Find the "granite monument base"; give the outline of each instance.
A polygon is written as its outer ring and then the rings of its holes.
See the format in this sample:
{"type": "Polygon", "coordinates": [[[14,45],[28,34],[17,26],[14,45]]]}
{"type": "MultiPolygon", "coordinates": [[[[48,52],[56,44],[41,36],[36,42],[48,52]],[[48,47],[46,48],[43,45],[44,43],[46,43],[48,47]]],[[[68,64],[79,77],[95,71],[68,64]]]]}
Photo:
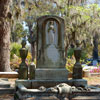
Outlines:
{"type": "Polygon", "coordinates": [[[29,89],[36,89],[42,86],[47,88],[56,86],[57,85],[61,83],[65,83],[71,85],[72,85],[72,81],[68,80],[16,80],[16,82],[15,83],[17,88],[18,84],[22,84],[24,86],[29,89]]]}
{"type": "Polygon", "coordinates": [[[52,69],[40,68],[42,69],[37,68],[35,71],[35,79],[28,80],[22,79],[24,80],[20,79],[16,80],[15,85],[16,83],[16,87],[18,84],[21,84],[28,88],[32,88],[32,89],[41,87],[42,86],[46,87],[47,88],[57,85],[61,83],[65,83],[69,84],[70,82],[68,80],[68,71],[64,68],[60,68],[52,69]]]}
{"type": "Polygon", "coordinates": [[[68,78],[68,71],[64,68],[48,69],[44,68],[46,69],[43,68],[39,69],[39,68],[35,70],[35,79],[38,80],[67,80],[68,78]]]}
{"type": "Polygon", "coordinates": [[[79,87],[83,87],[87,86],[87,80],[83,79],[72,79],[71,81],[73,82],[71,82],[73,86],[79,87]]]}

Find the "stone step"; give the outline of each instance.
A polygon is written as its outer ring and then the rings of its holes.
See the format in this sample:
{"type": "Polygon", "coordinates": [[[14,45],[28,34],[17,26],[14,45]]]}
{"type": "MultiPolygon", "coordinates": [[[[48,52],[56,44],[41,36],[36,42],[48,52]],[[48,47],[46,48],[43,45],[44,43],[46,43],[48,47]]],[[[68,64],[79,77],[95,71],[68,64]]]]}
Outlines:
{"type": "Polygon", "coordinates": [[[10,83],[6,83],[0,82],[0,88],[10,88],[10,83]]]}
{"type": "Polygon", "coordinates": [[[0,78],[0,88],[10,88],[10,84],[7,78],[0,78]]]}
{"type": "Polygon", "coordinates": [[[51,96],[53,97],[35,97],[24,99],[25,100],[60,100],[58,98],[51,96]]]}
{"type": "Polygon", "coordinates": [[[100,100],[100,96],[78,96],[73,98],[71,99],[73,100],[100,100]]]}
{"type": "Polygon", "coordinates": [[[5,94],[14,94],[15,93],[15,89],[13,88],[0,88],[0,95],[5,94]]]}

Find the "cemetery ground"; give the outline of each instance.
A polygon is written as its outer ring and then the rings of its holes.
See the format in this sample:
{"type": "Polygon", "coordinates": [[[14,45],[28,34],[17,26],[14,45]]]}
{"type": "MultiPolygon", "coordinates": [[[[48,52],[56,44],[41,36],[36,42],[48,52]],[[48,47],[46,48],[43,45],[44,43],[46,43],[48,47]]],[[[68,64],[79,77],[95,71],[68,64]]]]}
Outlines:
{"type": "MultiPolygon", "coordinates": [[[[96,87],[100,88],[100,75],[96,76],[94,76],[90,77],[92,76],[88,77],[84,77],[84,80],[85,78],[88,82],[88,85],[96,86],[96,87]]],[[[15,100],[13,98],[13,94],[2,94],[4,95],[0,95],[0,100],[15,100]]],[[[11,85],[11,87],[15,87],[15,82],[16,78],[12,78],[14,79],[10,78],[8,79],[11,85]]],[[[30,98],[29,100],[31,100],[30,98]]]]}

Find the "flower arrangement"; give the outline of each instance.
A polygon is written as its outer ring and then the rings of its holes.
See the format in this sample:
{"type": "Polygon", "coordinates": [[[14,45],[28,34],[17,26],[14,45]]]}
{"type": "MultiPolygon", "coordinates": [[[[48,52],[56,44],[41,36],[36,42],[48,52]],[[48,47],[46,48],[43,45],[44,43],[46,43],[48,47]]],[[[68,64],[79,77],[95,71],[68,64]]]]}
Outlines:
{"type": "Polygon", "coordinates": [[[21,63],[21,58],[19,58],[18,55],[17,57],[15,53],[13,56],[13,59],[11,59],[10,64],[11,69],[14,71],[14,70],[19,68],[19,64],[21,63]]]}
{"type": "Polygon", "coordinates": [[[73,72],[73,68],[76,61],[74,56],[70,57],[72,58],[68,57],[67,60],[66,64],[66,68],[69,72],[73,72]]]}
{"type": "Polygon", "coordinates": [[[100,73],[100,66],[99,67],[95,67],[89,71],[91,72],[89,73],[100,73]]]}
{"type": "MultiPolygon", "coordinates": [[[[15,54],[14,53],[12,60],[10,61],[10,65],[12,70],[18,69],[20,64],[21,64],[21,58],[19,57],[15,54]]],[[[29,51],[27,57],[25,61],[28,66],[31,62],[32,57],[30,52],[29,51]]]]}

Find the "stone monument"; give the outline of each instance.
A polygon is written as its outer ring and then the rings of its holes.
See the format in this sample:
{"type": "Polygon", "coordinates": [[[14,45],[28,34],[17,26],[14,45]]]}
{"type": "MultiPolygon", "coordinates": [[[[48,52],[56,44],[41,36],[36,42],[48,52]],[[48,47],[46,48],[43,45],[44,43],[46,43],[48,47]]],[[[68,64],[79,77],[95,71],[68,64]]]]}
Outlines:
{"type": "Polygon", "coordinates": [[[83,79],[82,78],[83,74],[82,67],[80,61],[81,55],[81,51],[82,51],[80,47],[80,43],[77,39],[76,42],[76,48],[74,50],[74,54],[76,61],[75,65],[74,63],[73,74],[73,78],[72,82],[73,80],[73,85],[77,87],[80,86],[86,87],[85,86],[87,85],[87,81],[83,79]]]}
{"type": "Polygon", "coordinates": [[[20,50],[20,54],[22,61],[19,67],[19,79],[28,79],[28,67],[26,63],[25,62],[26,56],[27,58],[28,50],[25,48],[26,42],[24,39],[22,42],[22,48],[20,50]]]}
{"type": "MultiPolygon", "coordinates": [[[[87,85],[87,81],[83,79],[82,78],[82,68],[80,62],[79,62],[81,54],[81,49],[80,49],[78,41],[77,42],[77,49],[76,47],[74,54],[75,52],[76,63],[74,67],[73,74],[73,78],[72,80],[68,80],[68,72],[66,68],[65,67],[66,59],[65,61],[64,48],[64,32],[65,28],[64,21],[61,17],[49,15],[45,16],[43,16],[38,18],[37,21],[37,56],[36,65],[33,64],[33,62],[30,66],[30,79],[31,80],[27,79],[27,68],[25,65],[25,59],[27,55],[27,51],[23,42],[21,52],[22,63],[20,67],[19,73],[20,79],[16,80],[16,92],[14,96],[15,100],[19,100],[19,98],[21,98],[20,100],[26,96],[26,97],[41,96],[47,96],[56,94],[58,96],[59,93],[64,94],[72,92],[72,87],[65,84],[60,84],[61,83],[66,83],[71,85],[80,86],[85,86],[87,85]],[[57,85],[57,89],[53,88],[49,88],[54,86],[57,85]],[[60,85],[58,85],[59,83],[60,85]],[[40,87],[42,88],[39,88],[40,87]],[[38,88],[40,89],[37,89],[38,88]],[[49,89],[46,89],[47,88],[49,89]]],[[[59,100],[65,100],[65,98],[61,99],[59,100]]],[[[53,99],[49,99],[47,100],[51,100],[53,99]]]]}
{"type": "Polygon", "coordinates": [[[77,39],[76,44],[76,48],[74,50],[74,54],[76,61],[75,65],[74,63],[73,74],[73,79],[82,79],[82,67],[80,61],[81,53],[81,49],[79,45],[80,45],[79,41],[77,39]]]}
{"type": "Polygon", "coordinates": [[[61,17],[55,16],[43,16],[37,19],[37,63],[36,68],[35,79],[40,79],[53,80],[57,79],[55,80],[65,80],[67,79],[67,75],[68,73],[66,69],[65,68],[65,64],[66,62],[64,54],[64,32],[65,34],[64,29],[65,31],[64,21],[61,17]]]}
{"type": "Polygon", "coordinates": [[[38,18],[37,21],[37,37],[36,41],[37,47],[36,51],[37,51],[36,61],[36,65],[32,63],[29,67],[30,68],[29,72],[30,74],[30,78],[27,78],[27,67],[25,66],[25,70],[23,70],[23,64],[25,65],[25,60],[27,53],[27,51],[24,46],[22,47],[21,51],[24,51],[21,54],[22,56],[24,52],[24,58],[20,57],[22,58],[22,64],[20,65],[19,74],[19,78],[20,79],[16,80],[16,86],[18,86],[18,84],[21,84],[28,88],[39,88],[41,86],[45,86],[46,88],[54,86],[61,83],[68,83],[68,72],[66,68],[65,67],[66,61],[64,53],[64,36],[65,30],[64,19],[61,19],[63,18],[57,16],[47,15],[48,16],[43,16],[38,18]]]}

